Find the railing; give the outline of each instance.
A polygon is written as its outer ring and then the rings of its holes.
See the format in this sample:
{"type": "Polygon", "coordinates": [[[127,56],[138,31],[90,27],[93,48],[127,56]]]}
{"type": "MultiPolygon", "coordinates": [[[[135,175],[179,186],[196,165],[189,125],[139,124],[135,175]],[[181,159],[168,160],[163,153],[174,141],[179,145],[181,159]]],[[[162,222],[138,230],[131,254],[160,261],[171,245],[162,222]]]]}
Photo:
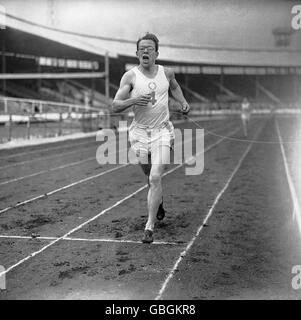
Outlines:
{"type": "Polygon", "coordinates": [[[96,131],[103,128],[112,128],[109,106],[105,108],[98,108],[86,106],[67,103],[63,103],[30,99],[25,99],[6,97],[0,97],[0,143],[10,141],[13,139],[30,139],[34,137],[52,137],[81,132],[87,132],[96,131]]]}
{"type": "MultiPolygon", "coordinates": [[[[241,109],[241,102],[199,102],[195,103],[190,103],[191,109],[194,111],[198,112],[200,111],[208,114],[213,113],[213,114],[217,111],[228,113],[239,113],[241,109]]],[[[278,103],[258,102],[250,101],[250,106],[254,113],[263,113],[273,111],[277,113],[286,113],[287,110],[293,110],[297,113],[299,113],[301,109],[301,103],[293,103],[289,104],[283,103],[278,103]]]]}
{"type": "Polygon", "coordinates": [[[56,111],[55,112],[61,111],[64,112],[68,111],[68,112],[91,111],[99,112],[100,110],[104,110],[108,108],[101,108],[103,109],[93,107],[68,103],[31,99],[27,99],[7,97],[0,97],[0,114],[4,114],[21,113],[28,112],[35,113],[37,112],[44,113],[56,111]]]}
{"type": "MultiPolygon", "coordinates": [[[[119,120],[128,121],[128,125],[132,121],[133,115],[132,111],[119,114],[112,114],[109,106],[103,108],[99,108],[73,104],[69,103],[63,103],[30,99],[24,99],[5,97],[0,97],[0,144],[15,139],[31,139],[35,137],[54,137],[73,133],[98,131],[99,129],[110,128],[117,129],[119,120]]],[[[191,117],[197,116],[236,115],[240,114],[241,103],[237,102],[200,102],[196,103],[191,103],[191,111],[189,115],[191,117]]],[[[251,102],[252,113],[261,114],[268,114],[272,112],[283,114],[301,114],[301,105],[296,104],[292,105],[274,105],[267,103],[251,102]]],[[[171,100],[170,103],[170,114],[172,120],[183,119],[179,106],[171,100]]]]}

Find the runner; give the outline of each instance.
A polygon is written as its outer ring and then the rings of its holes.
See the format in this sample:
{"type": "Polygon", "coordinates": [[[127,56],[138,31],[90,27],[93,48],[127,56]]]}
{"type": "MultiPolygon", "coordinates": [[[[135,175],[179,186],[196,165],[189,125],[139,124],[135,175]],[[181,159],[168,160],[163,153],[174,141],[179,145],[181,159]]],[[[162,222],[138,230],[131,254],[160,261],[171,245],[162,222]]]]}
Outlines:
{"type": "Polygon", "coordinates": [[[119,89],[117,92],[112,105],[114,112],[121,112],[133,106],[134,118],[129,130],[129,137],[131,145],[148,180],[149,190],[147,198],[148,218],[145,228],[144,235],[142,242],[147,243],[153,242],[153,236],[155,219],[162,220],[165,215],[165,211],[163,207],[163,200],[161,178],[167,164],[169,164],[170,156],[170,151],[173,146],[174,136],[174,129],[172,124],[169,119],[168,96],[169,88],[172,95],[181,105],[181,111],[185,114],[189,113],[190,107],[183,95],[182,91],[175,78],[174,72],[170,69],[156,64],[156,60],[159,54],[158,50],[159,44],[158,38],[154,34],[148,33],[137,41],[137,49],[136,54],[139,60],[139,66],[133,68],[125,73],[121,80],[119,89]]]}
{"type": "Polygon", "coordinates": [[[250,114],[251,112],[250,108],[250,104],[247,98],[244,98],[241,105],[241,117],[243,126],[244,136],[247,137],[248,133],[248,129],[250,118],[250,114]]]}

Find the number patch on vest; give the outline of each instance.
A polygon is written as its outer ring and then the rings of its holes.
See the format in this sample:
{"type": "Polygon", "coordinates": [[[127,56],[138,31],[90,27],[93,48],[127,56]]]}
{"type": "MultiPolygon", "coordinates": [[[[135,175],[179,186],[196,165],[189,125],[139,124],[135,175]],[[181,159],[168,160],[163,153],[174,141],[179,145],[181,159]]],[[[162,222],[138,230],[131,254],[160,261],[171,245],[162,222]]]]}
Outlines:
{"type": "Polygon", "coordinates": [[[155,98],[155,91],[152,91],[151,94],[151,102],[153,106],[157,101],[155,98]]]}

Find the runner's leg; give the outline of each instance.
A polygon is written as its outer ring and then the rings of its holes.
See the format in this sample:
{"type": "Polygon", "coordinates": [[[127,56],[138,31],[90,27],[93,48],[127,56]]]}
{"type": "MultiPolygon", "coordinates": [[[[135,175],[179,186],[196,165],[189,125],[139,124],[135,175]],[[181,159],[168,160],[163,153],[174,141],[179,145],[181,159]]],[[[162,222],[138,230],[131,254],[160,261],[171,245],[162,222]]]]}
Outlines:
{"type": "Polygon", "coordinates": [[[140,165],[143,171],[147,178],[147,182],[150,187],[149,181],[149,177],[151,169],[151,156],[149,153],[148,158],[148,163],[146,164],[140,163],[140,165]]]}
{"type": "Polygon", "coordinates": [[[153,151],[151,156],[152,158],[152,164],[149,178],[150,186],[147,199],[148,205],[148,220],[145,229],[151,230],[153,231],[156,218],[157,211],[160,204],[162,200],[162,188],[161,179],[165,169],[166,165],[170,163],[170,147],[165,145],[161,145],[153,151]]]}
{"type": "Polygon", "coordinates": [[[245,117],[242,117],[242,121],[243,127],[244,136],[247,137],[247,122],[245,117]]]}

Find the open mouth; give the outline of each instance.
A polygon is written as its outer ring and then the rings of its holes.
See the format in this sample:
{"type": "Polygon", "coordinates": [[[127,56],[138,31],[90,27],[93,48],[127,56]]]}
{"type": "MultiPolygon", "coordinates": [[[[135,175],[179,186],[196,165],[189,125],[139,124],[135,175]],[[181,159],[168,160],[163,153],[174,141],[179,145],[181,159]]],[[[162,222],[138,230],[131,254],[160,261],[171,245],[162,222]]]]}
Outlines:
{"type": "Polygon", "coordinates": [[[142,58],[143,62],[148,62],[149,60],[149,56],[145,55],[143,55],[142,58]]]}

